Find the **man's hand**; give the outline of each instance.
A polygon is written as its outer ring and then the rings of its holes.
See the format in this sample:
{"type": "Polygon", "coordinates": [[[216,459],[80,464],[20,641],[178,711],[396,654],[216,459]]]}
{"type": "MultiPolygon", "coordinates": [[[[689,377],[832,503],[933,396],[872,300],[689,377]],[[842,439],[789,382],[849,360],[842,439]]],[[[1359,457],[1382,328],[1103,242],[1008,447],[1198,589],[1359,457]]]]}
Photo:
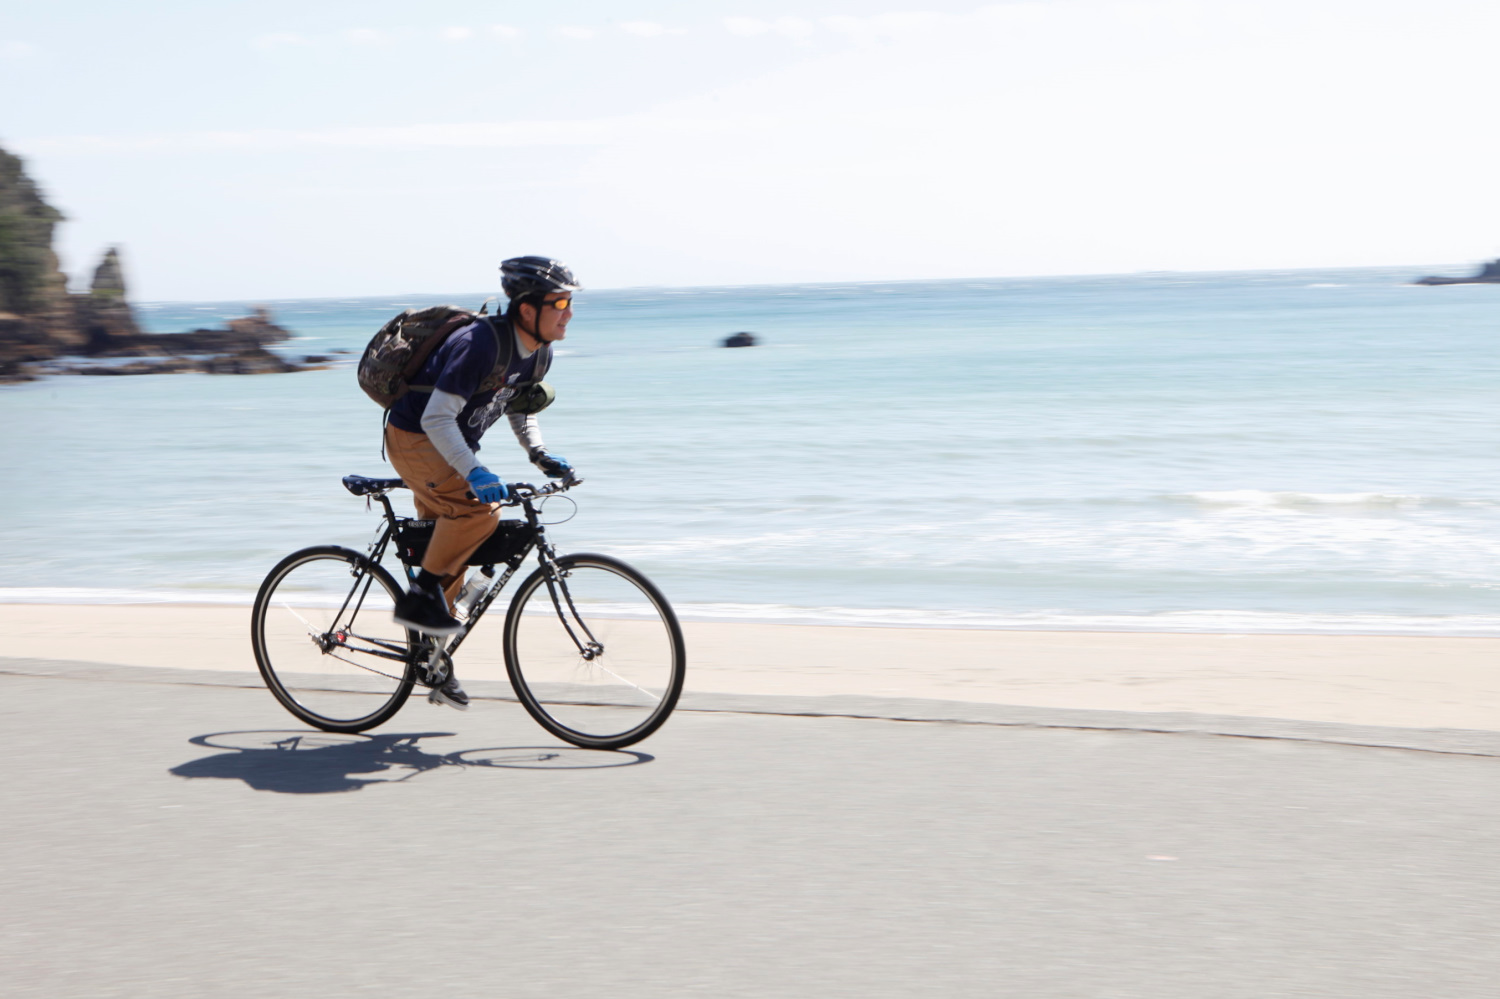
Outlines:
{"type": "Polygon", "coordinates": [[[574,470],[570,463],[565,459],[559,456],[552,455],[542,448],[536,448],[529,453],[530,461],[550,478],[563,478],[572,474],[574,470]]]}
{"type": "Polygon", "coordinates": [[[471,486],[476,497],[480,502],[489,503],[495,503],[502,502],[508,498],[508,491],[506,485],[495,475],[483,466],[476,466],[466,477],[471,486]]]}

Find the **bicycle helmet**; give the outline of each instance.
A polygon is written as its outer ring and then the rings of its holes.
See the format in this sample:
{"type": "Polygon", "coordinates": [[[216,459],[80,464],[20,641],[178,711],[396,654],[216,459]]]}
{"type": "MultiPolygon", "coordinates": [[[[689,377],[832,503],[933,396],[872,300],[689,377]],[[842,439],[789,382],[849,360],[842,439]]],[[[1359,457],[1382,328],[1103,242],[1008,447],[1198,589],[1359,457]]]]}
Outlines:
{"type": "Polygon", "coordinates": [[[580,287],[570,269],[560,261],[540,256],[523,256],[504,260],[500,267],[502,278],[502,290],[509,299],[514,300],[560,292],[578,291],[580,287]]]}

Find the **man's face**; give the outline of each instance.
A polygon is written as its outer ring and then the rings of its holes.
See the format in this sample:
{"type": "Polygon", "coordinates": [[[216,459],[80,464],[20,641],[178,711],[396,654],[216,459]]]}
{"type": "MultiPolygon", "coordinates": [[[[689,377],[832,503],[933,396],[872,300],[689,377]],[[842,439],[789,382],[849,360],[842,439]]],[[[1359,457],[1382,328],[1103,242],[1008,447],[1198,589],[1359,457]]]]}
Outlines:
{"type": "Polygon", "coordinates": [[[557,293],[548,295],[540,307],[535,327],[537,338],[544,342],[560,341],[566,337],[566,328],[572,317],[571,293],[557,293]],[[556,306],[566,302],[565,307],[560,309],[556,306]]]}

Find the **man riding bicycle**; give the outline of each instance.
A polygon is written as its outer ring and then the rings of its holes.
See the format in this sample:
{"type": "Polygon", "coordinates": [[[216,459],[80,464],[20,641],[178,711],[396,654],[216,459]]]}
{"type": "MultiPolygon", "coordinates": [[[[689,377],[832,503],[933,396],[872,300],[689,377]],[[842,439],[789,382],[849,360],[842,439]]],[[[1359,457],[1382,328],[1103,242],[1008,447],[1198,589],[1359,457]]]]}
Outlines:
{"type": "MultiPolygon", "coordinates": [[[[418,518],[436,520],[420,571],[409,592],[396,602],[394,617],[398,624],[432,636],[452,635],[462,628],[450,608],[463,583],[466,560],[494,531],[500,520],[499,505],[509,495],[504,482],[481,463],[477,455],[484,432],[504,414],[531,462],[549,477],[560,478],[573,472],[568,461],[545,450],[534,413],[545,403],[528,390],[550,367],[552,343],[564,339],[572,315],[571,294],[580,287],[569,269],[559,261],[534,255],[508,259],[501,264],[502,288],[510,303],[503,316],[483,317],[449,335],[410,381],[411,388],[392,406],[385,438],[388,458],[414,497],[418,518]]],[[[470,700],[452,674],[433,694],[434,699],[463,710],[470,700]]]]}

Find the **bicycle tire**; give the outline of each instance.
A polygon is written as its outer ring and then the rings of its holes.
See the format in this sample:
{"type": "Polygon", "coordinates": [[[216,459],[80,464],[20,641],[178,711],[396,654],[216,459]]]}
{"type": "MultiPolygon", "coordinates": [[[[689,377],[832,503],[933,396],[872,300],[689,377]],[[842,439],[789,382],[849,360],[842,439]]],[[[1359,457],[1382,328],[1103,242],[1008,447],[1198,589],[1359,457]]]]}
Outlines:
{"type": "Polygon", "coordinates": [[[257,665],[270,692],[294,717],[328,732],[361,732],[389,720],[404,704],[414,685],[417,671],[411,654],[420,637],[391,620],[391,606],[403,594],[391,574],[359,552],[337,546],[316,546],[293,552],[276,565],[263,581],[252,608],[251,639],[257,665]]]}
{"type": "Polygon", "coordinates": [[[503,647],[507,671],[518,699],[535,721],[551,734],[585,749],[619,749],[648,737],[663,724],[676,705],[685,679],[685,643],[675,613],[662,593],[638,570],[610,556],[577,552],[554,562],[562,577],[560,584],[548,566],[540,566],[521,583],[511,602],[505,622],[503,647]]]}

